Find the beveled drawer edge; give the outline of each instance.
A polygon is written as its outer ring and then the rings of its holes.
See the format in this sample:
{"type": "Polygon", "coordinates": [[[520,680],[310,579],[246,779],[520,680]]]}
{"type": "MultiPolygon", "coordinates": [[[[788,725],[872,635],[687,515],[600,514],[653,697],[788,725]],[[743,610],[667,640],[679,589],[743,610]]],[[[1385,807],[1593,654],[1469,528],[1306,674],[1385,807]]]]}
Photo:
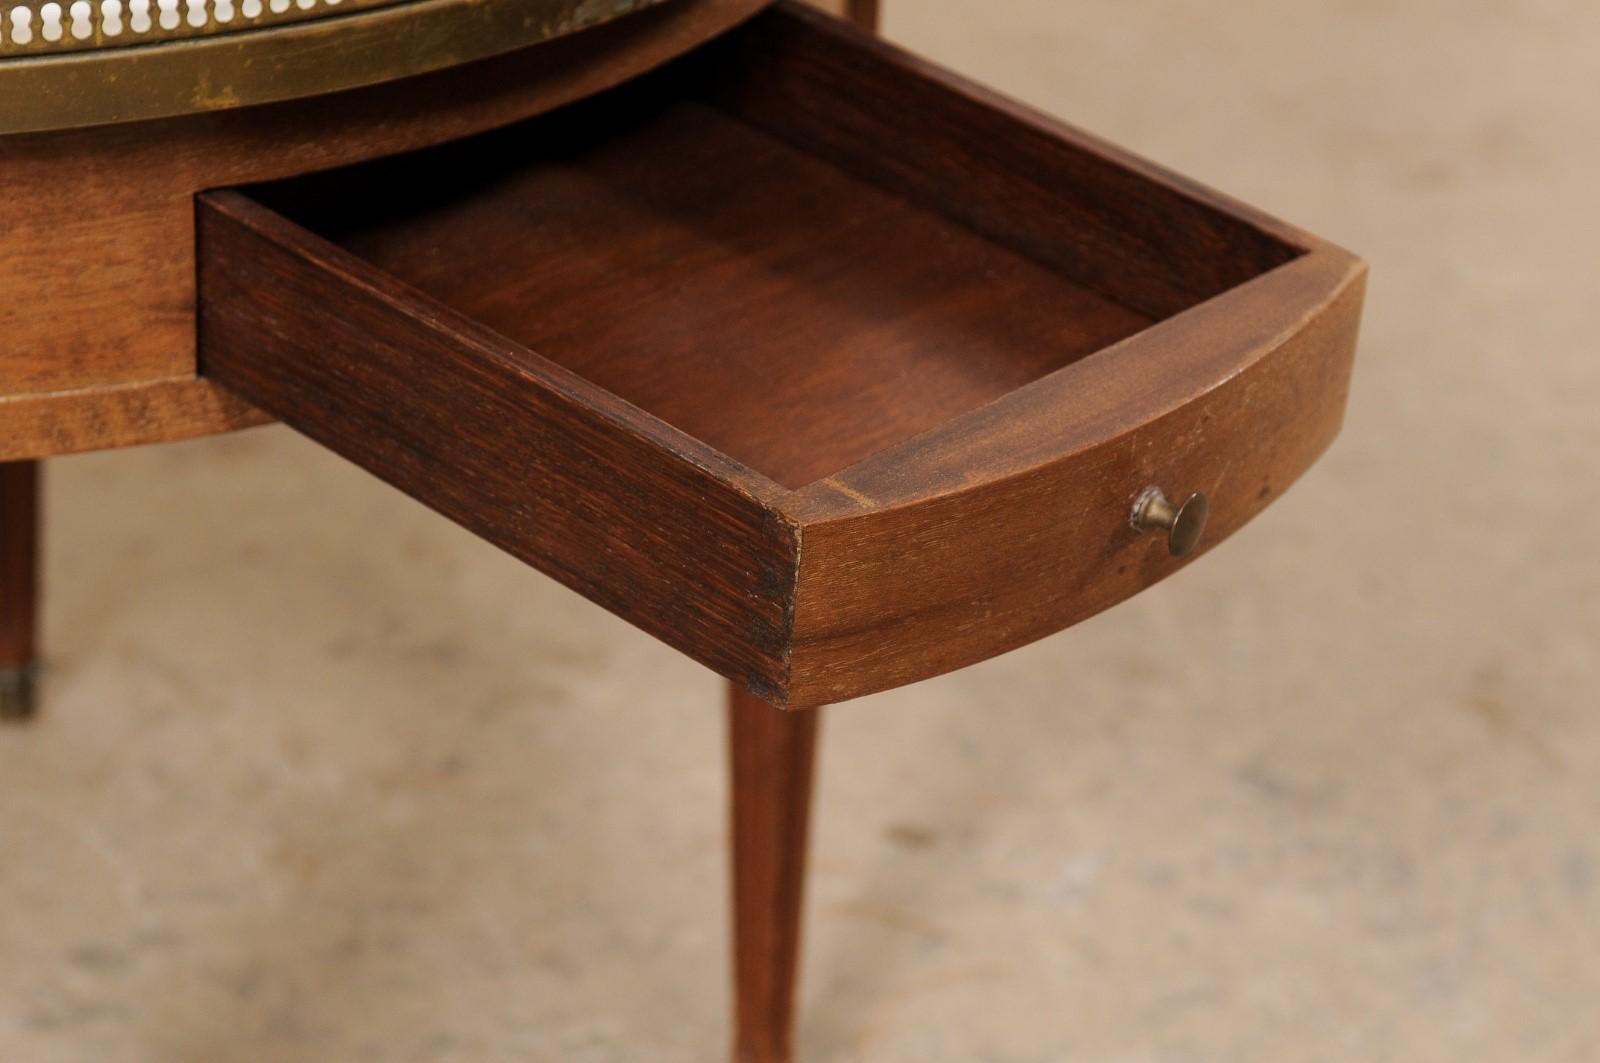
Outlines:
{"type": "Polygon", "coordinates": [[[956,463],[957,451],[965,468],[975,460],[1012,463],[1007,475],[1019,475],[1114,440],[1120,433],[1185,406],[1281,348],[1365,282],[1366,263],[1329,244],[1146,329],[919,436],[901,442],[793,493],[787,509],[807,525],[923,503],[929,499],[995,482],[965,478],[956,463]],[[1130,385],[1138,379],[1154,383],[1137,394],[1130,385]],[[1240,329],[1239,320],[1252,319],[1253,328],[1240,329]]]}
{"type": "MultiPolygon", "coordinates": [[[[794,705],[812,705],[844,700],[948,672],[1028,644],[1096,614],[1158,582],[1220,543],[1279,496],[1331,444],[1342,422],[1364,290],[1365,266],[1349,255],[1331,253],[1321,262],[1309,256],[1238,290],[1240,297],[1267,300],[1302,273],[1323,276],[1326,298],[1282,308],[1291,331],[1270,327],[1223,367],[1201,365],[1189,385],[1169,385],[1164,396],[1072,437],[1071,367],[926,436],[863,463],[788,500],[801,527],[802,557],[791,652],[790,697],[794,705]],[[1198,549],[1183,561],[1169,555],[1163,544],[1128,527],[1129,508],[1144,487],[1165,481],[1173,491],[1210,490],[1207,475],[1227,480],[1212,501],[1213,518],[1198,549]],[[951,475],[951,453],[963,446],[1005,439],[1009,422],[1037,444],[1051,436],[1051,418],[1021,408],[1059,401],[1060,441],[1050,457],[1025,456],[1012,468],[994,468],[979,482],[951,475]],[[929,484],[895,493],[925,478],[929,484]]],[[[1162,344],[1172,362],[1193,350],[1144,332],[1121,347],[1125,358],[1162,344]]],[[[1226,326],[1226,305],[1182,324],[1183,329],[1226,326]]],[[[1087,368],[1111,349],[1077,364],[1087,368]]]]}

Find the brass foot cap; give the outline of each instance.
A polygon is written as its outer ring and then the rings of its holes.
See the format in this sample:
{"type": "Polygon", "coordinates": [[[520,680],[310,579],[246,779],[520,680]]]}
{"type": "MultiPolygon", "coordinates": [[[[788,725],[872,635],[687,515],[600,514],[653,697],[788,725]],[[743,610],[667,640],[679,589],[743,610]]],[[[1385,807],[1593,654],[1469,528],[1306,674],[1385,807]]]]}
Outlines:
{"type": "Polygon", "coordinates": [[[0,667],[0,720],[24,720],[34,715],[36,708],[37,678],[37,666],[31,663],[23,666],[0,667]]]}

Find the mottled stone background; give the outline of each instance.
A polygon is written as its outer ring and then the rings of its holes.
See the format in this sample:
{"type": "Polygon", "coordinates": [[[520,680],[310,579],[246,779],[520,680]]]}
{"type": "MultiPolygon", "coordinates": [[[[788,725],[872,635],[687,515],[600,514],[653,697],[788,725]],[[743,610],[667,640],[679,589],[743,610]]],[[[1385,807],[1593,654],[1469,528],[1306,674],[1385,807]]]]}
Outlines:
{"type": "MultiPolygon", "coordinates": [[[[837,709],[827,722],[801,1037],[806,1063],[1309,1063],[1319,1061],[1574,1063],[1600,1058],[1600,484],[1600,298],[1600,7],[1592,3],[1330,0],[1246,3],[886,0],[886,32],[946,63],[1356,249],[1373,263],[1367,322],[1346,434],[1307,480],[1202,565],[1069,633],[957,675],[837,709]]],[[[0,731],[0,1059],[22,1063],[563,1060],[705,1063],[725,1048],[720,688],[701,670],[285,430],[272,428],[209,442],[61,460],[50,465],[46,707],[35,727],[0,731]]]]}

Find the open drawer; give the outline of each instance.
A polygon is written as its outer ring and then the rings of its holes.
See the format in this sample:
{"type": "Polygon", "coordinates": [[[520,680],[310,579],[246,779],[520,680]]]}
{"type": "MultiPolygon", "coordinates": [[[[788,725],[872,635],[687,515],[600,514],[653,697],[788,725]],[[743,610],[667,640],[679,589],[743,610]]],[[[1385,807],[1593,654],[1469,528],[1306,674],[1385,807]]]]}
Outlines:
{"type": "Polygon", "coordinates": [[[1212,503],[1193,557],[1240,526],[1294,480],[1330,442],[1341,422],[1365,273],[1350,254],[953,77],[844,25],[785,2],[669,67],[606,95],[470,142],[273,185],[208,193],[198,203],[203,373],[579,592],[773,702],[796,708],[849,698],[968,665],[1061,629],[1154,583],[1181,565],[1162,534],[1139,534],[1129,518],[1149,486],[1212,503]]]}

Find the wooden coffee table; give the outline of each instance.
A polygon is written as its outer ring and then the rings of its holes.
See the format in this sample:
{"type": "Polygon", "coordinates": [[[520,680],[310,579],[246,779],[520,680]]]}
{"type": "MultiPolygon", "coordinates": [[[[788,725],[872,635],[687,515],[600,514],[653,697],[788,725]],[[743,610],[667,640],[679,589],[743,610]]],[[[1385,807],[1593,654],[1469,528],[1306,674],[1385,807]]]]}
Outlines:
{"type": "Polygon", "coordinates": [[[0,557],[0,699],[15,713],[31,707],[35,464],[49,454],[194,436],[279,419],[730,679],[737,1060],[789,1059],[809,797],[820,706],[961,668],[1063,629],[1146,588],[1207,551],[1279,495],[1332,441],[1342,418],[1364,287],[1363,264],[1338,248],[940,70],[839,21],[782,1],[668,0],[508,52],[315,96],[150,116],[135,124],[10,133],[1,143],[15,193],[2,206],[7,345],[0,349],[0,557]]]}

